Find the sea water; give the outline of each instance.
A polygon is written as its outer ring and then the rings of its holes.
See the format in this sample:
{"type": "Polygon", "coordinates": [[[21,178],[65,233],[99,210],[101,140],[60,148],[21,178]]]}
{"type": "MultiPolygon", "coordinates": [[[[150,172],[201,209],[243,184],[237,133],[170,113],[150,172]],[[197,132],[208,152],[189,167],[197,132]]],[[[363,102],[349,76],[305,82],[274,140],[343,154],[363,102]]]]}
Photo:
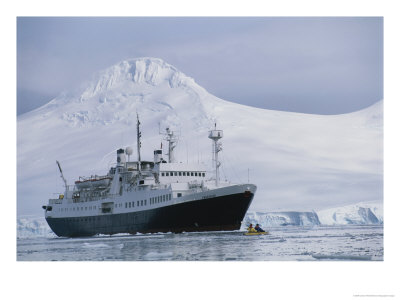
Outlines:
{"type": "Polygon", "coordinates": [[[17,261],[166,261],[267,261],[286,261],[345,260],[369,260],[382,261],[384,256],[383,243],[383,225],[349,225],[347,226],[325,226],[305,227],[289,226],[273,228],[267,228],[270,234],[257,236],[245,236],[243,231],[217,232],[196,232],[176,234],[172,233],[144,234],[131,235],[123,234],[108,236],[96,236],[88,238],[66,238],[50,237],[26,238],[17,240],[17,261]]]}

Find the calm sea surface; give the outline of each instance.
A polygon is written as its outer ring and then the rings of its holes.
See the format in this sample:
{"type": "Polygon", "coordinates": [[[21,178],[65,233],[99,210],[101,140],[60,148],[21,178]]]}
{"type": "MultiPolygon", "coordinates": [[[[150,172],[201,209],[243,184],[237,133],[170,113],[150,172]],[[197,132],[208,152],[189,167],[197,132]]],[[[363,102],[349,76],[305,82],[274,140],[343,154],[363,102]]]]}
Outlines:
{"type": "Polygon", "coordinates": [[[303,260],[383,260],[383,226],[358,226],[352,225],[348,226],[322,227],[289,227],[269,228],[270,234],[262,236],[245,236],[243,231],[189,233],[175,234],[171,233],[161,234],[98,236],[87,238],[29,238],[17,240],[17,261],[162,261],[166,260],[181,261],[277,261],[286,260],[290,261],[303,260]]]}

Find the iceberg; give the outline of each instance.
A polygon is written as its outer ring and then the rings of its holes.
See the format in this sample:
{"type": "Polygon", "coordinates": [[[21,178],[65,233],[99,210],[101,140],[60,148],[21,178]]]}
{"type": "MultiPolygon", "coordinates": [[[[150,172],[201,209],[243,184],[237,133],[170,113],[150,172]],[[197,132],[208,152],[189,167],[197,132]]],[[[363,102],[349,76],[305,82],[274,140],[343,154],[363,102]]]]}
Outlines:
{"type": "Polygon", "coordinates": [[[248,212],[243,220],[241,229],[245,229],[250,223],[255,224],[260,224],[261,227],[271,227],[291,225],[298,226],[312,226],[321,224],[319,220],[318,215],[314,212],[298,212],[293,211],[289,212],[248,212]]]}
{"type": "Polygon", "coordinates": [[[379,202],[375,202],[371,203],[361,203],[335,208],[324,209],[317,212],[320,220],[322,224],[327,225],[346,225],[351,224],[360,225],[383,224],[383,203],[379,202]]]}
{"type": "Polygon", "coordinates": [[[17,219],[17,239],[28,238],[34,238],[43,237],[47,238],[52,237],[57,237],[52,231],[46,222],[44,217],[28,216],[30,217],[21,217],[17,219]]]}
{"type": "Polygon", "coordinates": [[[361,202],[361,203],[326,209],[310,212],[283,211],[279,212],[248,212],[245,216],[241,228],[243,231],[250,223],[255,224],[259,223],[261,227],[271,227],[291,225],[296,226],[312,226],[325,225],[329,226],[336,225],[366,225],[383,224],[383,203],[379,202],[371,202],[367,203],[361,202]]]}

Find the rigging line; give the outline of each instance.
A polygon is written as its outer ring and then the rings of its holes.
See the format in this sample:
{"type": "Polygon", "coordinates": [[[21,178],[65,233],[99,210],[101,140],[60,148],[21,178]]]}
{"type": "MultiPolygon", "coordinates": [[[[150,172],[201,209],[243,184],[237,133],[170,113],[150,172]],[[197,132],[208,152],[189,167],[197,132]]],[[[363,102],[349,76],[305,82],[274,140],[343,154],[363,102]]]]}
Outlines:
{"type": "Polygon", "coordinates": [[[110,152],[105,154],[100,161],[100,163],[104,163],[103,162],[107,156],[108,157],[110,155],[115,153],[119,148],[115,148],[114,150],[110,151],[110,152]]]}
{"type": "Polygon", "coordinates": [[[225,178],[225,181],[229,181],[227,179],[227,172],[225,172],[224,164],[225,165],[226,165],[225,160],[221,154],[223,162],[222,163],[220,166],[222,170],[222,172],[225,178]]]}
{"type": "MultiPolygon", "coordinates": [[[[243,173],[244,175],[243,171],[242,169],[242,172],[239,173],[242,174],[237,176],[240,176],[240,181],[241,183],[245,183],[245,179],[242,177],[244,176],[243,173]]],[[[234,153],[233,155],[236,157],[236,156],[234,153]]],[[[238,159],[237,161],[239,161],[238,159]]],[[[235,170],[236,172],[236,169],[235,170]]]]}
{"type": "Polygon", "coordinates": [[[225,171],[225,166],[229,169],[229,167],[223,154],[221,150],[221,154],[219,158],[220,158],[221,162],[220,168],[222,169],[222,173],[224,174],[225,180],[226,182],[227,180],[227,175],[229,175],[228,172],[230,170],[226,170],[225,171]]]}
{"type": "Polygon", "coordinates": [[[232,175],[232,172],[235,179],[236,179],[238,183],[241,183],[241,181],[234,168],[233,167],[231,162],[230,161],[229,157],[226,157],[226,153],[224,153],[223,158],[225,162],[225,164],[228,170],[232,175]]]}
{"type": "MultiPolygon", "coordinates": [[[[241,177],[240,177],[236,171],[236,169],[233,164],[224,163],[230,168],[228,169],[231,169],[235,177],[238,181],[238,183],[243,183],[243,181],[241,177]]],[[[224,153],[223,158],[225,161],[228,160],[232,161],[227,153],[224,153]],[[225,159],[225,155],[226,157],[226,159],[225,159]]],[[[238,162],[239,160],[235,159],[237,160],[232,160],[238,162]]]]}

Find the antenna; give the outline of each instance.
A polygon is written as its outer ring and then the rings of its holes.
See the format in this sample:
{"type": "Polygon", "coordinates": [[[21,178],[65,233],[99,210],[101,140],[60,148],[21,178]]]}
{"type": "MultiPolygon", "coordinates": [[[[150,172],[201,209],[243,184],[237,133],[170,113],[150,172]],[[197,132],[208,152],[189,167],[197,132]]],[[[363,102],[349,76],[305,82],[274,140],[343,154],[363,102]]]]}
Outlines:
{"type": "Polygon", "coordinates": [[[188,149],[188,145],[187,140],[185,140],[186,150],[187,162],[188,164],[188,160],[189,154],[187,153],[189,153],[188,149]]]}
{"type": "Polygon", "coordinates": [[[141,136],[140,127],[140,123],[138,113],[137,114],[137,144],[138,162],[138,170],[140,175],[141,169],[141,158],[140,154],[141,142],[140,140],[141,136]]]}
{"type": "Polygon", "coordinates": [[[56,160],[56,162],[58,166],[61,176],[62,179],[64,183],[66,190],[67,188],[67,182],[63,175],[63,173],[59,162],[56,160]]]}

